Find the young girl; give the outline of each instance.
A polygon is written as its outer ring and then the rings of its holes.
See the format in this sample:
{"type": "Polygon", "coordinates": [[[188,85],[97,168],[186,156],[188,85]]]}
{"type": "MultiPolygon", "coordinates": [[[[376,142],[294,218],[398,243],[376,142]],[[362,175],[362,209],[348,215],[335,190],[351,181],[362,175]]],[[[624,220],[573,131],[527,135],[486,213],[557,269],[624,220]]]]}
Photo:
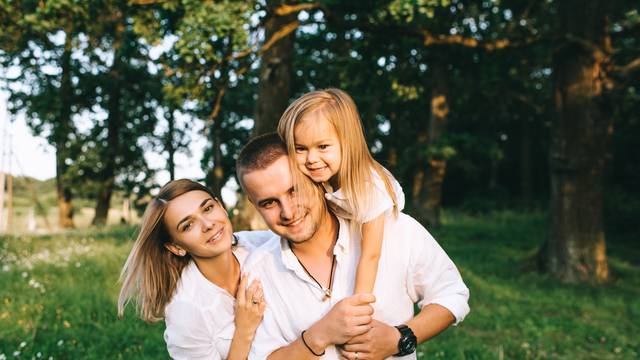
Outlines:
{"type": "Polygon", "coordinates": [[[201,184],[185,179],[170,181],[161,188],[158,195],[148,204],[143,217],[139,234],[122,271],[121,278],[123,283],[118,302],[118,312],[121,317],[128,301],[135,300],[138,312],[143,320],[151,322],[165,319],[166,327],[164,336],[169,354],[173,359],[246,359],[256,330],[262,319],[265,308],[262,290],[259,283],[255,281],[247,288],[247,276],[241,276],[241,267],[249,251],[262,240],[255,233],[250,236],[241,233],[233,234],[231,224],[225,210],[210,190],[201,184]]]}
{"type": "MultiPolygon", "coordinates": [[[[305,94],[290,105],[281,118],[278,127],[278,133],[287,145],[293,167],[298,168],[300,172],[323,186],[326,192],[325,196],[330,206],[336,215],[350,219],[361,226],[361,256],[357,267],[354,293],[373,293],[382,243],[385,219],[390,214],[397,214],[404,206],[404,195],[400,186],[390,173],[374,160],[370,153],[366,143],[360,119],[355,104],[348,94],[338,89],[326,89],[305,94]]],[[[296,181],[299,190],[303,195],[312,190],[305,188],[305,181],[296,181]]],[[[296,172],[296,176],[302,176],[296,172]]]]}

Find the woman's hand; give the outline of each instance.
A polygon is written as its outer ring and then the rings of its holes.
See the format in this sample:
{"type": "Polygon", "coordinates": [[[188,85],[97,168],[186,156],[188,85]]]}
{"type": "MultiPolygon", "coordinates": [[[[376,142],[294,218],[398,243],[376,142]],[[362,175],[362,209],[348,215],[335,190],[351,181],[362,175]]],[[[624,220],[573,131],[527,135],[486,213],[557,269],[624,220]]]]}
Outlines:
{"type": "Polygon", "coordinates": [[[248,279],[248,274],[243,274],[237,291],[235,309],[235,318],[236,334],[245,337],[245,339],[252,341],[256,330],[262,320],[266,305],[263,296],[263,291],[259,280],[253,280],[250,286],[247,287],[248,279]]]}

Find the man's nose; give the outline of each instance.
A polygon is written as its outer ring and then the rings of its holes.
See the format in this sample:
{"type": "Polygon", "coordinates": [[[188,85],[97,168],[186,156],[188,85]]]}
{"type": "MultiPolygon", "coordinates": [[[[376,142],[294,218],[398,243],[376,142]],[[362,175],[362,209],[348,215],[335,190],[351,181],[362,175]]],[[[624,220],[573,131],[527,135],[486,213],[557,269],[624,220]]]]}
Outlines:
{"type": "Polygon", "coordinates": [[[281,211],[280,215],[282,219],[287,220],[293,219],[295,216],[295,206],[292,200],[281,201],[281,211]]]}

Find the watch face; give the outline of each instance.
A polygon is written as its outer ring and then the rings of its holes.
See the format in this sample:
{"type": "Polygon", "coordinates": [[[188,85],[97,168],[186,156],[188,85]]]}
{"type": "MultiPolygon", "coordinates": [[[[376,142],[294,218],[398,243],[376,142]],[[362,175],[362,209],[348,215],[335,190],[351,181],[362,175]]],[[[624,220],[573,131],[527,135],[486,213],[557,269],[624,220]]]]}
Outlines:
{"type": "Polygon", "coordinates": [[[416,349],[416,340],[415,336],[408,336],[402,338],[400,343],[399,346],[399,353],[402,355],[407,355],[413,353],[416,349]]]}

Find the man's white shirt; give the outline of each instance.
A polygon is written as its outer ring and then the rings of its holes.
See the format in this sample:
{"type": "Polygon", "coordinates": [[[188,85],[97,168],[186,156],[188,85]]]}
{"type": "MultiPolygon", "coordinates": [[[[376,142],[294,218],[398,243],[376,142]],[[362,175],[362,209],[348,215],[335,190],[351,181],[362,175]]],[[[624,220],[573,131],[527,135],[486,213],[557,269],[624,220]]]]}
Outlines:
{"type": "MultiPolygon", "coordinates": [[[[360,230],[351,226],[349,222],[339,217],[339,233],[334,251],[336,262],[331,299],[323,301],[324,292],[302,267],[288,245],[287,241],[274,234],[265,244],[253,252],[246,261],[244,270],[261,280],[267,305],[263,321],[257,331],[249,359],[263,359],[278,348],[288,345],[300,337],[301,333],[323,317],[337,302],[353,293],[356,269],[360,256],[360,230]]],[[[403,324],[414,317],[414,303],[420,308],[430,304],[438,304],[450,310],[456,319],[456,324],[463,320],[469,311],[468,301],[469,293],[456,267],[439,245],[423,226],[407,215],[400,213],[397,219],[386,218],[382,249],[374,291],[376,298],[374,318],[392,326],[403,324]]],[[[339,355],[335,347],[330,345],[322,359],[338,359],[339,355]]],[[[402,359],[417,359],[414,352],[402,359]]]]}

